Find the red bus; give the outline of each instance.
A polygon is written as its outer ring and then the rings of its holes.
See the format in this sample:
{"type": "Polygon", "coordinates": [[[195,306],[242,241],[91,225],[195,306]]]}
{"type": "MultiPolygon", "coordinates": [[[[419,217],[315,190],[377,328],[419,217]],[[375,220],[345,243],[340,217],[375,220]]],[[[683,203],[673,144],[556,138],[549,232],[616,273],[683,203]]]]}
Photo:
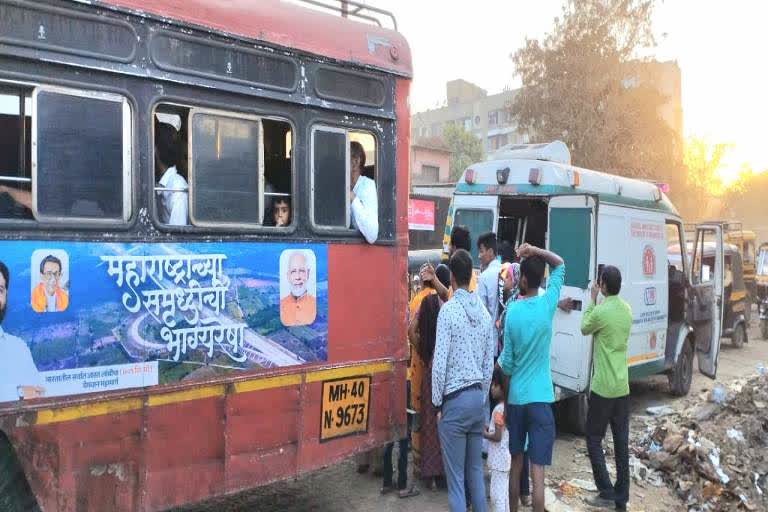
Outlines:
{"type": "Polygon", "coordinates": [[[321,468],[403,435],[406,422],[406,305],[410,52],[391,14],[350,1],[324,2],[168,0],[42,1],[0,0],[0,443],[0,509],[58,511],[158,511],[240,491],[321,468]],[[377,231],[367,242],[358,229],[361,175],[370,180],[377,231]]]}

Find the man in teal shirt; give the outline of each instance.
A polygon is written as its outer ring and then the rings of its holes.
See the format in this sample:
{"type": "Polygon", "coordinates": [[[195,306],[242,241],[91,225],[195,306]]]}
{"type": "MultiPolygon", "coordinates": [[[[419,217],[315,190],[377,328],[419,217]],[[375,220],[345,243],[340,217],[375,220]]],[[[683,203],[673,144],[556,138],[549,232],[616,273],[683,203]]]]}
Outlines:
{"type": "Polygon", "coordinates": [[[535,512],[544,512],[544,467],[551,464],[555,433],[555,426],[551,406],[554,399],[550,365],[550,352],[553,321],[565,275],[565,266],[562,258],[551,252],[523,244],[518,250],[518,254],[523,260],[520,266],[520,300],[509,303],[506,312],[504,330],[504,346],[499,359],[499,364],[504,373],[510,377],[506,422],[509,432],[509,443],[512,460],[510,475],[510,512],[516,512],[519,504],[520,478],[523,462],[523,455],[527,438],[533,485],[533,507],[535,512]],[[543,280],[547,263],[552,268],[545,293],[540,296],[539,288],[543,280]]]}
{"type": "Polygon", "coordinates": [[[593,335],[593,371],[587,421],[587,446],[596,486],[600,494],[589,504],[594,506],[625,511],[629,495],[629,456],[628,452],[629,432],[629,396],[627,350],[632,321],[631,307],[619,295],[622,280],[620,271],[615,266],[605,266],[598,280],[598,285],[591,288],[591,302],[583,316],[581,330],[584,335],[593,335]],[[602,447],[602,443],[609,422],[613,434],[617,473],[616,483],[612,485],[607,469],[602,447]],[[606,298],[601,304],[596,305],[598,291],[606,298]]]}

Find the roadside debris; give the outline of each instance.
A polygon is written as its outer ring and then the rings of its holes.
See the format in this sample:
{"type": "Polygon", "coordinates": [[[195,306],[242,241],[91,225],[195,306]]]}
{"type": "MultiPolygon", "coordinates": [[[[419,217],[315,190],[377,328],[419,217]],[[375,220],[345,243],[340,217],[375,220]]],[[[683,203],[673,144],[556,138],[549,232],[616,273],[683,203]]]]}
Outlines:
{"type": "Polygon", "coordinates": [[[662,417],[674,414],[676,412],[672,407],[664,405],[666,406],[662,406],[648,407],[646,410],[647,413],[653,416],[658,417],[662,417]]]}
{"type": "Polygon", "coordinates": [[[660,483],[669,486],[686,504],[690,511],[768,510],[768,497],[765,492],[768,480],[768,390],[761,375],[753,378],[735,381],[727,387],[719,384],[698,403],[681,412],[666,413],[647,409],[647,413],[655,416],[648,426],[647,433],[636,446],[635,452],[639,458],[631,457],[630,464],[631,475],[637,484],[652,483],[655,476],[660,483]]]}

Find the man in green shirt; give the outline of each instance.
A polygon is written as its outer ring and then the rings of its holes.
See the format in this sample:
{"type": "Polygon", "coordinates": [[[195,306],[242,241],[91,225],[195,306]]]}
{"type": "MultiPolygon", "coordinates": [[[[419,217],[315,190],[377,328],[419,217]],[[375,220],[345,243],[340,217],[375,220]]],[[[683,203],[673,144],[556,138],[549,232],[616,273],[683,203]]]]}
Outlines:
{"type": "Polygon", "coordinates": [[[598,280],[597,286],[593,285],[591,291],[591,302],[583,316],[581,330],[584,335],[593,335],[593,371],[587,421],[587,446],[596,486],[600,494],[589,504],[594,506],[625,511],[629,496],[629,396],[627,350],[632,321],[631,306],[618,296],[621,288],[621,273],[615,266],[605,266],[598,280]],[[607,470],[602,445],[608,424],[610,423],[614,441],[617,473],[616,484],[612,484],[607,470]],[[595,305],[600,291],[605,298],[601,304],[595,305]]]}

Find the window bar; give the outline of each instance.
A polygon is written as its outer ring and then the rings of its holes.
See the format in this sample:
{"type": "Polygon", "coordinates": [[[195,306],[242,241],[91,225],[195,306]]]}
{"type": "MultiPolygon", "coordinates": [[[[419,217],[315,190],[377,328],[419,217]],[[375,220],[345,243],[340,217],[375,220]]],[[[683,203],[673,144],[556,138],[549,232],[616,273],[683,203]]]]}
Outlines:
{"type": "Polygon", "coordinates": [[[188,189],[173,188],[159,187],[154,187],[154,191],[157,192],[177,192],[188,193],[188,189]]]}
{"type": "Polygon", "coordinates": [[[292,194],[288,193],[281,193],[269,192],[265,192],[264,194],[265,196],[282,197],[291,197],[292,194]]]}
{"type": "Polygon", "coordinates": [[[25,98],[24,91],[19,91],[19,127],[20,131],[19,142],[19,176],[26,176],[26,127],[25,98]]]}
{"type": "Polygon", "coordinates": [[[0,175],[0,182],[26,183],[31,183],[31,178],[21,177],[6,176],[0,175]]]}

